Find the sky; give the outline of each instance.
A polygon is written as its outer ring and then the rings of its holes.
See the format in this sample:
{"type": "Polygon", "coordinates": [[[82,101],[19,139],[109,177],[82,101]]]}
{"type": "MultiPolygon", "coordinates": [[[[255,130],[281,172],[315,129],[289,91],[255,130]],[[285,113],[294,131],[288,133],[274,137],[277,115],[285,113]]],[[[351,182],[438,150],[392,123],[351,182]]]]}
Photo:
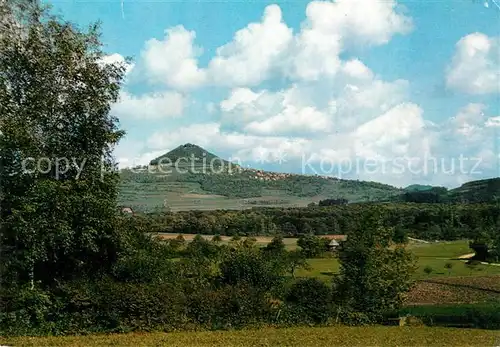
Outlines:
{"type": "Polygon", "coordinates": [[[401,187],[411,184],[428,184],[454,187],[471,180],[499,176],[500,77],[500,1],[458,0],[384,0],[290,1],[140,0],[51,1],[54,12],[82,27],[101,20],[106,63],[126,64],[127,72],[119,101],[111,107],[127,134],[114,151],[121,167],[142,164],[184,143],[197,144],[220,156],[254,168],[276,171],[333,176],[342,178],[377,181],[401,187]]]}

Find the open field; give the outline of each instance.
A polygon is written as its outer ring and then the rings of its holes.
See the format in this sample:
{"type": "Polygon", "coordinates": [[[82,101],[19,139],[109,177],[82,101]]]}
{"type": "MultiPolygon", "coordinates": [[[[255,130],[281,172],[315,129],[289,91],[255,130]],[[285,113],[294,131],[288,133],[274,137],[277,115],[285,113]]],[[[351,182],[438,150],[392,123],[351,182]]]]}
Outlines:
{"type": "MultiPolygon", "coordinates": [[[[478,276],[483,277],[493,275],[500,275],[500,266],[482,264],[471,267],[467,265],[465,260],[459,258],[464,255],[470,255],[470,249],[467,241],[461,241],[439,242],[428,243],[410,242],[409,247],[416,256],[418,268],[415,273],[415,278],[421,280],[425,280],[442,277],[447,278],[461,276],[478,276]],[[426,274],[423,269],[428,266],[434,270],[429,274],[426,274]],[[446,269],[445,266],[448,262],[452,265],[452,269],[446,269]]],[[[338,260],[334,257],[329,258],[308,259],[310,269],[299,269],[296,276],[303,277],[318,277],[328,281],[332,274],[339,272],[339,265],[338,260]]],[[[297,248],[297,238],[284,238],[285,247],[289,250],[297,248]]],[[[268,236],[256,236],[257,244],[264,246],[271,242],[272,237],[268,236]]],[[[179,234],[163,233],[158,235],[163,239],[169,239],[176,238],[179,234]]],[[[191,234],[183,234],[185,241],[191,241],[195,235],[191,234]]],[[[232,238],[228,236],[221,236],[223,242],[229,242],[232,238]]],[[[206,240],[211,240],[214,235],[202,235],[206,240]]],[[[326,237],[337,237],[340,235],[322,235],[326,237]]]]}
{"type": "Polygon", "coordinates": [[[264,207],[281,207],[285,208],[296,207],[305,207],[312,202],[316,202],[327,197],[322,195],[314,197],[300,197],[288,194],[286,191],[272,190],[263,190],[262,196],[245,198],[229,197],[218,194],[213,194],[202,189],[199,183],[193,182],[180,182],[165,180],[167,181],[149,182],[124,182],[121,186],[119,200],[119,204],[132,207],[134,210],[143,211],[149,211],[167,206],[171,212],[197,210],[214,210],[221,209],[238,210],[250,208],[258,206],[264,207]]]}
{"type": "Polygon", "coordinates": [[[391,327],[374,326],[370,327],[340,327],[318,328],[301,328],[279,329],[267,328],[255,330],[169,333],[155,333],[98,335],[71,337],[32,338],[25,337],[6,339],[0,339],[0,343],[13,346],[62,347],[113,346],[143,346],[196,347],[225,346],[230,347],[253,346],[291,346],[303,347],[358,346],[449,346],[457,347],[464,346],[486,346],[491,347],[500,345],[500,332],[491,330],[442,328],[432,327],[391,327]]]}
{"type": "MultiPolygon", "coordinates": [[[[470,303],[474,303],[500,299],[500,266],[486,265],[467,266],[464,260],[459,259],[463,255],[470,254],[467,241],[454,241],[450,242],[424,243],[412,242],[408,245],[417,257],[417,269],[414,277],[417,281],[414,287],[410,292],[407,301],[407,305],[470,303]],[[426,266],[432,267],[434,271],[427,275],[423,270],[426,266]],[[444,268],[446,263],[453,264],[451,269],[444,268]]],[[[308,259],[309,269],[297,269],[296,277],[316,277],[330,282],[332,275],[338,273],[340,266],[337,258],[322,258],[308,259]]],[[[285,238],[284,242],[288,250],[296,248],[297,238],[285,238]]],[[[272,237],[261,236],[256,238],[259,245],[264,246],[271,241],[272,237]]],[[[161,238],[168,239],[175,238],[179,234],[161,234],[161,238]]],[[[188,241],[192,240],[195,235],[184,233],[183,237],[188,241]]],[[[222,236],[223,242],[229,242],[232,237],[222,236]]],[[[209,240],[214,236],[208,235],[202,236],[209,240]]]]}
{"type": "MultiPolygon", "coordinates": [[[[470,252],[467,241],[455,241],[451,242],[423,243],[410,243],[409,247],[417,257],[417,269],[415,275],[415,279],[427,279],[441,277],[446,278],[460,276],[479,276],[500,275],[500,266],[486,265],[483,264],[472,267],[466,265],[464,260],[460,260],[459,257],[470,252]],[[426,274],[423,269],[429,265],[433,270],[430,274],[426,274]],[[446,269],[445,267],[446,262],[452,264],[452,269],[446,269]]],[[[331,274],[338,272],[339,266],[337,258],[321,258],[319,259],[311,259],[308,261],[311,267],[311,270],[301,270],[297,272],[297,276],[306,276],[319,277],[327,280],[331,274]]]]}

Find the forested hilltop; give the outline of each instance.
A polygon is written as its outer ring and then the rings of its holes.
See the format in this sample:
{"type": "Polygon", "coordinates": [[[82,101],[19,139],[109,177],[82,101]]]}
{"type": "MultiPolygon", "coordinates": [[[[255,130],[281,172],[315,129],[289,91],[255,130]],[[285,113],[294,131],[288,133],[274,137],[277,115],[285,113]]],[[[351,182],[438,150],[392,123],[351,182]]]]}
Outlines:
{"type": "Polygon", "coordinates": [[[350,203],[369,202],[415,202],[419,203],[482,202],[496,202],[500,192],[500,179],[492,179],[469,182],[458,188],[449,190],[443,187],[413,185],[406,188],[400,188],[376,182],[343,179],[316,175],[306,175],[272,172],[241,167],[235,163],[231,163],[196,145],[188,143],[180,146],[151,161],[149,166],[121,170],[120,175],[121,179],[119,199],[120,204],[141,212],[229,209],[244,209],[257,206],[268,207],[302,207],[328,199],[344,199],[350,203]]]}

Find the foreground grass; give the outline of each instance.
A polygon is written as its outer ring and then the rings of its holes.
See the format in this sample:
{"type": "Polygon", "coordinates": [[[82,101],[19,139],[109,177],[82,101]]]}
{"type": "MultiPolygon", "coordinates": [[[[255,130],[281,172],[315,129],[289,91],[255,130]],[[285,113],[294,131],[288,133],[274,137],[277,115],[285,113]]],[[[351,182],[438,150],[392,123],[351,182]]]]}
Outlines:
{"type": "Polygon", "coordinates": [[[201,332],[163,333],[96,335],[73,337],[59,337],[39,338],[25,337],[4,339],[0,337],[0,344],[12,346],[64,346],[73,347],[96,346],[167,346],[172,347],[225,346],[229,347],[246,346],[295,346],[300,347],[309,346],[313,347],[332,346],[484,346],[500,346],[500,331],[420,327],[376,327],[345,327],[276,329],[268,328],[256,330],[201,332]]]}

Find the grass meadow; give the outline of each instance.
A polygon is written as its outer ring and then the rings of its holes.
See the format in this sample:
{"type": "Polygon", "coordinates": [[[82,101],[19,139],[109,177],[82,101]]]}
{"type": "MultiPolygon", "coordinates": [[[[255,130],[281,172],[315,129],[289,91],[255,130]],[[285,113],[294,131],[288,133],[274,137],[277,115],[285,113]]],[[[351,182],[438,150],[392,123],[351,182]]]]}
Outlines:
{"type": "MultiPolygon", "coordinates": [[[[461,276],[479,276],[500,275],[500,266],[490,265],[485,265],[467,266],[465,260],[458,257],[471,253],[471,251],[468,245],[468,241],[460,240],[461,241],[438,242],[428,243],[414,242],[410,242],[409,247],[417,258],[417,269],[415,273],[415,279],[422,280],[443,277],[443,278],[461,276]],[[427,267],[432,267],[432,272],[428,274],[423,270],[427,267]],[[451,264],[451,268],[444,268],[447,263],[451,264]]],[[[339,261],[334,257],[325,258],[308,259],[309,269],[299,269],[296,274],[298,277],[317,277],[325,280],[329,280],[333,274],[338,273],[339,269],[339,261]]],[[[296,249],[297,238],[284,238],[285,247],[289,250],[296,249]]],[[[272,237],[266,236],[256,237],[257,244],[263,247],[272,241],[272,237]]],[[[166,234],[160,234],[161,238],[165,239],[176,238],[178,234],[166,234]]],[[[182,236],[188,241],[193,240],[194,236],[186,234],[182,236]]],[[[222,242],[229,242],[232,237],[222,236],[222,242]]],[[[209,240],[214,236],[208,235],[204,235],[204,237],[209,240]]]]}
{"type": "Polygon", "coordinates": [[[217,346],[236,347],[249,346],[306,347],[355,346],[451,346],[455,347],[468,346],[485,346],[492,347],[500,345],[500,332],[492,330],[444,328],[432,327],[385,327],[381,326],[359,327],[343,327],[313,328],[288,328],[284,329],[264,328],[256,330],[199,332],[120,334],[65,337],[47,337],[35,338],[29,337],[7,338],[0,338],[0,343],[11,346],[62,347],[112,346],[129,347],[149,347],[158,346],[181,347],[213,347],[217,346]]]}

